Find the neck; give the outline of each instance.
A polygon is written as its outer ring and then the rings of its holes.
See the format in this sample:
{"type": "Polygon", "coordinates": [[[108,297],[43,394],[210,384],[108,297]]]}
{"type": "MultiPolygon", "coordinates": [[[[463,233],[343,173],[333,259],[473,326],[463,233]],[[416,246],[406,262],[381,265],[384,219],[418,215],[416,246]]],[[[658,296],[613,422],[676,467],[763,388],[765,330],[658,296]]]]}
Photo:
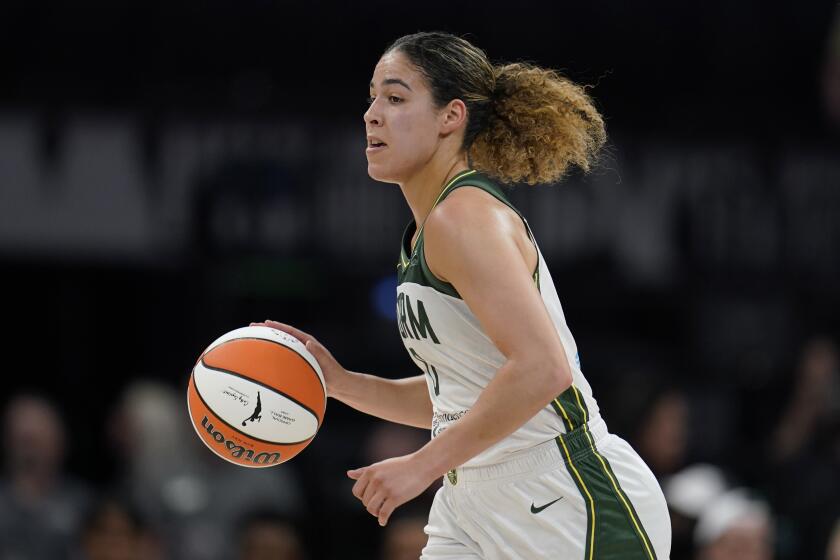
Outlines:
{"type": "Polygon", "coordinates": [[[459,173],[468,169],[466,154],[459,153],[447,158],[433,159],[417,173],[404,182],[400,183],[400,187],[414,217],[418,229],[421,227],[434,205],[444,186],[459,173]]]}

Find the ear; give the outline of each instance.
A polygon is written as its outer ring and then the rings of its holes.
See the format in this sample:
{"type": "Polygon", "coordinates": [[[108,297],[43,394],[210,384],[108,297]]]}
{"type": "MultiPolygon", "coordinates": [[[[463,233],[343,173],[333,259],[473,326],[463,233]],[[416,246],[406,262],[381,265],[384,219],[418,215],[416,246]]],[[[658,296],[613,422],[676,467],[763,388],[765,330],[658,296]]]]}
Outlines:
{"type": "Polygon", "coordinates": [[[452,99],[442,110],[440,114],[440,118],[441,134],[448,135],[457,130],[465,125],[467,118],[467,109],[465,103],[459,99],[452,99]]]}

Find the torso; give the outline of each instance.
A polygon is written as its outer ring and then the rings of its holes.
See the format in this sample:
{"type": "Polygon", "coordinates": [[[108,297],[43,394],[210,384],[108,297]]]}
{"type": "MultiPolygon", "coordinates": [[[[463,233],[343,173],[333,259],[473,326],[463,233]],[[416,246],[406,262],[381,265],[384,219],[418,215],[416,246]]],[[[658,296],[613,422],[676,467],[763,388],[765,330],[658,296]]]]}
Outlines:
{"type": "MultiPolygon", "coordinates": [[[[426,377],[434,412],[432,436],[436,436],[469,410],[506,360],[484,331],[475,316],[453,286],[434,274],[427,261],[424,249],[424,236],[411,221],[403,236],[398,270],[397,307],[400,334],[411,357],[426,377]]],[[[598,415],[598,408],[588,384],[581,371],[575,342],[569,330],[549,272],[525,220],[510,203],[501,187],[482,174],[469,170],[458,175],[446,186],[439,201],[460,187],[473,187],[483,190],[507,206],[517,219],[521,219],[533,259],[534,279],[564,347],[574,379],[574,385],[515,432],[469,461],[468,465],[493,464],[509,454],[541,443],[598,415]]]]}

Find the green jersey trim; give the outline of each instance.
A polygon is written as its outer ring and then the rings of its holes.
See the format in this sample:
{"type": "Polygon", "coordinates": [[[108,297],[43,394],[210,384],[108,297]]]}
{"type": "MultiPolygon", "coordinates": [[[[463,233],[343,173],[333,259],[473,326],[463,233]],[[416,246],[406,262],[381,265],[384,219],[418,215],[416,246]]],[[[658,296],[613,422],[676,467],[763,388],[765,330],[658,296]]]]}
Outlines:
{"type": "MultiPolygon", "coordinates": [[[[416,221],[412,219],[405,229],[401,241],[399,261],[397,265],[398,277],[398,285],[407,282],[414,283],[432,288],[439,292],[461,300],[462,298],[453,285],[438,278],[429,268],[425,257],[424,246],[423,228],[425,224],[421,225],[413,250],[410,245],[412,237],[416,229],[416,221]]],[[[458,175],[446,185],[433,205],[432,209],[456,189],[460,187],[475,187],[487,192],[514,211],[523,221],[530,239],[536,245],[531,229],[524,217],[507,197],[502,187],[484,175],[474,170],[468,170],[458,175]]],[[[533,276],[534,281],[539,291],[540,285],[539,279],[540,259],[538,251],[538,260],[533,276]]]]}

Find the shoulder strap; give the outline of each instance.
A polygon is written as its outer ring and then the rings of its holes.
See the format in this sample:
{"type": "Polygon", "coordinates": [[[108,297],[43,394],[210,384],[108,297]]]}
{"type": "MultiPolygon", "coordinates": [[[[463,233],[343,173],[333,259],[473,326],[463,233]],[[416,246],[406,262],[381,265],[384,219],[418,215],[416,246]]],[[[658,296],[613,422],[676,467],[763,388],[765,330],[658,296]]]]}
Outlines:
{"type": "Polygon", "coordinates": [[[462,175],[448,185],[446,189],[442,192],[436,204],[446,198],[451,192],[460,187],[469,186],[479,188],[490,194],[514,211],[524,223],[527,232],[532,241],[536,246],[536,242],[532,232],[530,226],[522,213],[513,204],[509,199],[504,189],[500,184],[483,174],[477,172],[468,176],[462,175]]]}
{"type": "MultiPolygon", "coordinates": [[[[519,210],[512,204],[502,186],[482,173],[472,170],[469,172],[465,172],[458,176],[445,187],[436,201],[435,206],[443,200],[456,189],[460,187],[471,186],[485,191],[510,208],[521,218],[525,226],[526,232],[536,247],[536,242],[528,222],[519,210]]],[[[460,298],[458,293],[452,285],[437,278],[428,267],[425,259],[424,248],[424,240],[422,236],[418,236],[417,245],[421,270],[429,285],[443,293],[460,298]]],[[[539,252],[538,261],[532,276],[539,290],[539,252]]]]}
{"type": "Polygon", "coordinates": [[[512,209],[521,217],[521,214],[510,201],[502,186],[485,175],[476,171],[472,173],[460,175],[443,190],[436,204],[443,200],[456,189],[460,187],[469,186],[479,188],[487,192],[512,209]]]}

